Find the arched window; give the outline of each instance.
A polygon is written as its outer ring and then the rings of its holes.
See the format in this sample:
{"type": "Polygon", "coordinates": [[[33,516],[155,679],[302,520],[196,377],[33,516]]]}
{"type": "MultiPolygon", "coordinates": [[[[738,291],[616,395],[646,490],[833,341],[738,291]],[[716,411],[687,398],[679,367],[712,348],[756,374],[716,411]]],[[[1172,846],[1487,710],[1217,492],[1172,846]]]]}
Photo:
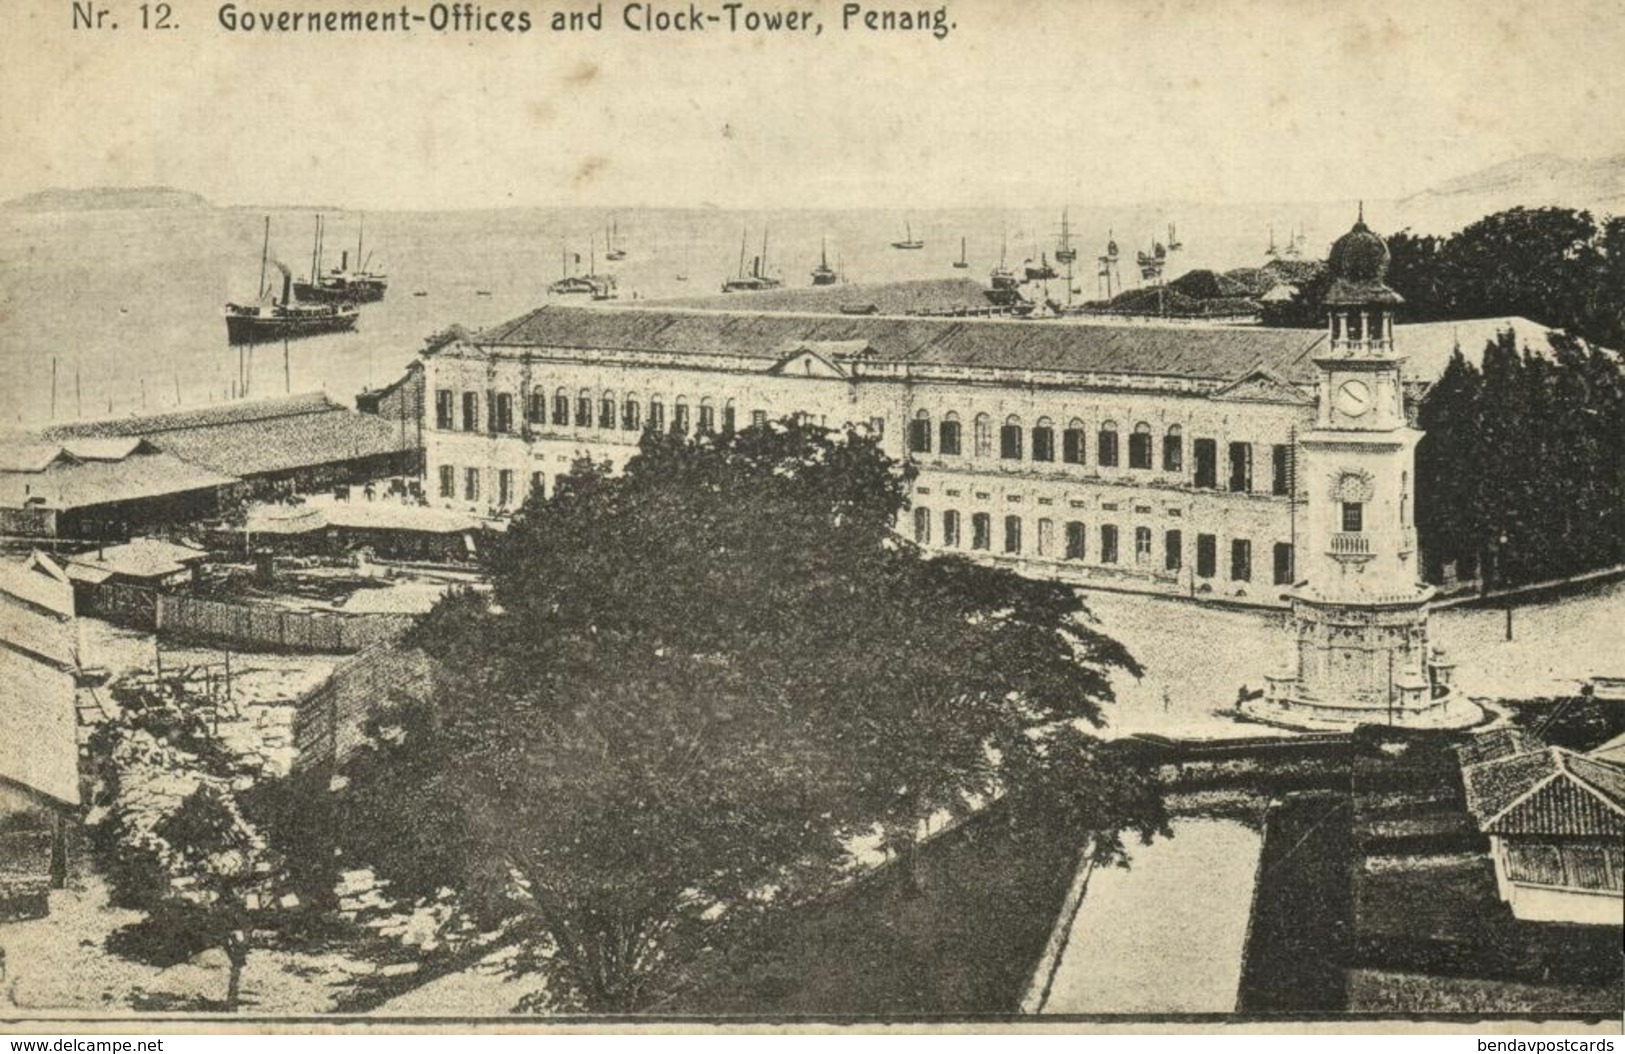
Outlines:
{"type": "Polygon", "coordinates": [[[1063,459],[1064,463],[1081,465],[1085,463],[1086,439],[1086,429],[1082,419],[1072,418],[1063,434],[1063,459]]]}
{"type": "Polygon", "coordinates": [[[978,550],[989,550],[991,546],[991,515],[982,511],[973,514],[972,520],[973,530],[972,548],[978,550]]]}
{"type": "Polygon", "coordinates": [[[929,545],[931,538],[931,527],[932,517],[929,509],[922,507],[917,507],[914,511],[914,541],[921,545],[929,545]]]}
{"type": "Polygon", "coordinates": [[[958,415],[951,411],[945,414],[940,425],[939,434],[939,452],[944,455],[957,456],[961,454],[961,427],[958,415]]]}
{"type": "Polygon", "coordinates": [[[1053,525],[1053,520],[1049,518],[1040,518],[1037,522],[1036,553],[1039,557],[1054,556],[1053,525]]]}
{"type": "Polygon", "coordinates": [[[1102,424],[1097,437],[1097,461],[1099,465],[1107,467],[1115,467],[1119,464],[1118,449],[1118,434],[1116,422],[1108,420],[1102,424]]]}
{"type": "Polygon", "coordinates": [[[1003,550],[1006,554],[1019,555],[1022,550],[1022,520],[1020,516],[1014,515],[1006,515],[1004,522],[1004,543],[1003,550]]]}
{"type": "Polygon", "coordinates": [[[1065,558],[1071,560],[1085,560],[1087,546],[1086,541],[1087,536],[1086,525],[1079,521],[1069,521],[1065,527],[1065,558]]]}
{"type": "Polygon", "coordinates": [[[492,433],[497,434],[511,433],[513,429],[513,397],[510,393],[502,392],[494,394],[490,425],[492,433]]]}
{"type": "Polygon", "coordinates": [[[548,416],[546,388],[542,385],[536,385],[531,392],[528,409],[528,419],[531,424],[546,425],[548,416]]]}
{"type": "Polygon", "coordinates": [[[1055,460],[1054,428],[1051,420],[1045,416],[1038,420],[1033,429],[1031,437],[1032,445],[1032,457],[1033,461],[1051,462],[1055,460]]]}
{"type": "Polygon", "coordinates": [[[1136,424],[1129,438],[1129,452],[1128,462],[1131,469],[1149,470],[1153,468],[1152,429],[1148,423],[1141,422],[1136,424]]]}
{"type": "Polygon", "coordinates": [[[553,412],[553,425],[558,426],[568,426],[570,422],[570,412],[569,397],[565,388],[561,386],[555,390],[553,412]]]}
{"type": "Polygon", "coordinates": [[[1146,564],[1150,562],[1152,554],[1152,529],[1145,526],[1137,526],[1135,530],[1135,559],[1137,564],[1146,564]]]}
{"type": "Polygon", "coordinates": [[[957,548],[961,543],[961,526],[960,513],[955,510],[945,510],[942,515],[942,526],[943,530],[942,543],[944,547],[957,548]]]}
{"type": "Polygon", "coordinates": [[[712,400],[708,397],[703,397],[699,403],[698,426],[699,433],[710,434],[715,431],[715,410],[712,400]]]}
{"type": "Polygon", "coordinates": [[[532,472],[530,479],[530,495],[539,498],[545,498],[545,480],[544,473],[540,472],[532,472]]]}
{"type": "Polygon", "coordinates": [[[606,391],[601,395],[598,427],[605,430],[614,429],[616,425],[616,401],[613,391],[606,391]]]}
{"type": "Polygon", "coordinates": [[[1183,454],[1181,426],[1177,425],[1170,425],[1163,439],[1163,470],[1167,472],[1182,472],[1183,454]]]}
{"type": "Polygon", "coordinates": [[[593,402],[591,393],[589,389],[584,388],[578,393],[575,422],[577,427],[591,427],[593,419],[593,402]]]}
{"type": "Polygon", "coordinates": [[[932,448],[932,430],[930,413],[921,408],[910,423],[909,434],[909,453],[930,453],[932,448]]]}
{"type": "Polygon", "coordinates": [[[658,395],[651,395],[649,402],[648,417],[648,427],[656,432],[664,431],[665,425],[665,410],[662,397],[658,395]]]}
{"type": "Polygon", "coordinates": [[[974,420],[974,456],[981,458],[992,457],[992,428],[990,416],[984,412],[976,416],[974,420]]]}
{"type": "Polygon", "coordinates": [[[732,434],[737,428],[737,413],[734,399],[728,399],[724,405],[722,419],[722,429],[725,434],[732,434]]]}
{"type": "Polygon", "coordinates": [[[641,418],[640,405],[634,393],[627,393],[622,408],[622,430],[635,431],[641,427],[641,418]]]}
{"type": "Polygon", "coordinates": [[[1008,460],[1020,460],[1023,455],[1023,432],[1020,418],[1016,415],[1010,415],[1001,429],[1000,438],[1000,458],[1008,460]]]}
{"type": "Polygon", "coordinates": [[[674,399],[672,428],[675,433],[681,435],[687,435],[690,427],[689,408],[686,397],[679,395],[674,399]]]}

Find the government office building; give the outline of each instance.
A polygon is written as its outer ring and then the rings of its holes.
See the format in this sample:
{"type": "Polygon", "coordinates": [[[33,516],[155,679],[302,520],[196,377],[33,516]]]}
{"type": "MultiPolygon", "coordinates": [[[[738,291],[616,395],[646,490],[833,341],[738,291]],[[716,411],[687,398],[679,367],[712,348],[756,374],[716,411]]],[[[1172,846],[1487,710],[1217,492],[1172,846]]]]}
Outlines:
{"type": "MultiPolygon", "coordinates": [[[[1250,604],[1282,605],[1295,576],[1306,494],[1296,476],[1300,433],[1312,428],[1325,393],[1315,361],[1331,340],[1326,330],[1237,326],[842,315],[750,310],[749,293],[706,308],[545,306],[516,320],[430,348],[420,359],[427,496],[433,504],[497,514],[517,508],[534,489],[551,495],[555,479],[582,455],[619,467],[634,454],[644,428],[696,432],[734,429],[792,416],[833,428],[853,425],[873,432],[889,455],[919,468],[901,532],[929,550],[954,551],[1031,575],[1092,586],[1250,604]]],[[[1396,344],[1404,356],[1405,330],[1417,331],[1427,352],[1422,369],[1403,374],[1404,401],[1411,406],[1447,359],[1438,326],[1402,326],[1396,344]]],[[[1393,335],[1391,313],[1370,320],[1393,335]]]]}

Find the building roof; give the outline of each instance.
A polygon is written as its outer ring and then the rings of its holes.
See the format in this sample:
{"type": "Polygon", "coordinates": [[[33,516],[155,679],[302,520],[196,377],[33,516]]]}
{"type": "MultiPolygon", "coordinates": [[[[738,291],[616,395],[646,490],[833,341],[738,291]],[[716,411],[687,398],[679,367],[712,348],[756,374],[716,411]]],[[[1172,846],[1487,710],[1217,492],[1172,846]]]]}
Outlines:
{"type": "Polygon", "coordinates": [[[469,342],[480,347],[545,347],[551,349],[740,356],[778,362],[785,347],[807,342],[866,343],[875,361],[920,365],[1177,377],[1229,381],[1262,367],[1294,383],[1313,384],[1317,372],[1310,357],[1325,338],[1322,330],[1193,325],[1117,325],[1067,320],[1031,321],[915,318],[633,308],[587,308],[550,305],[476,335],[469,342]]]}
{"type": "Polygon", "coordinates": [[[31,504],[46,508],[74,509],[210,489],[235,482],[233,478],[181,459],[173,454],[154,450],[117,460],[80,461],[70,455],[58,457],[40,471],[0,471],[0,506],[20,508],[31,504]]]}
{"type": "Polygon", "coordinates": [[[1518,727],[1504,726],[1474,735],[1456,751],[1460,764],[1465,767],[1518,754],[1539,750],[1545,745],[1518,727]]]}
{"type": "Polygon", "coordinates": [[[1625,836],[1625,767],[1553,746],[1467,766],[1463,771],[1468,807],[1484,833],[1501,834],[1592,836],[1625,836]]]}
{"type": "Polygon", "coordinates": [[[1481,367],[1485,346],[1504,333],[1513,332],[1519,346],[1548,359],[1556,358],[1556,341],[1567,339],[1563,330],[1547,326],[1519,316],[1502,316],[1485,318],[1395,325],[1394,346],[1396,354],[1403,356],[1402,372],[1406,380],[1436,380],[1444,371],[1454,351],[1459,347],[1468,362],[1481,367]]]}
{"type": "Polygon", "coordinates": [[[407,504],[391,499],[338,501],[330,496],[315,496],[296,505],[256,504],[249,509],[248,528],[251,533],[296,535],[333,527],[360,530],[385,530],[439,534],[450,534],[481,529],[482,521],[473,514],[454,510],[407,504]]]}
{"type": "Polygon", "coordinates": [[[163,578],[184,570],[207,557],[206,551],[192,546],[179,545],[152,538],[137,538],[128,543],[104,547],[68,558],[67,574],[73,579],[85,581],[101,581],[112,576],[136,579],[163,578]]]}
{"type": "Polygon", "coordinates": [[[653,309],[684,307],[714,310],[779,313],[784,312],[801,312],[834,314],[865,309],[884,315],[915,315],[987,310],[992,306],[982,285],[969,277],[879,283],[772,289],[760,292],[705,295],[661,300],[629,302],[628,306],[653,309]]]}
{"type": "Polygon", "coordinates": [[[414,445],[415,436],[403,442],[398,424],[349,409],[320,392],[162,414],[110,419],[53,426],[42,433],[46,438],[64,442],[81,439],[141,436],[166,452],[219,473],[240,477],[274,474],[304,467],[395,453],[414,445]]]}
{"type": "MultiPolygon", "coordinates": [[[[69,805],[79,804],[77,718],[73,667],[77,662],[76,636],[72,619],[63,620],[59,611],[43,612],[25,605],[5,604],[6,639],[0,645],[0,719],[0,777],[69,805]]],[[[18,587],[22,576],[39,576],[38,582],[26,582],[20,593],[32,593],[39,585],[51,585],[39,571],[13,565],[0,583],[0,604],[18,587]]],[[[56,592],[67,591],[67,597],[60,600],[71,614],[71,589],[64,583],[56,583],[56,592]]]]}
{"type": "Polygon", "coordinates": [[[1625,765],[1625,732],[1618,736],[1587,752],[1589,757],[1618,764],[1625,765]]]}

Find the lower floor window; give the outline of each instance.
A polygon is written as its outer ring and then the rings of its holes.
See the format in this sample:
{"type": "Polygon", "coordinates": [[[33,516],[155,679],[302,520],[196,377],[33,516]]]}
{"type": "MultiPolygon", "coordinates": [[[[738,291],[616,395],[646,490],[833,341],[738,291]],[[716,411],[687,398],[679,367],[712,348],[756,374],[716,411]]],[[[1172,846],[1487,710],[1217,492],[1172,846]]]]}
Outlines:
{"type": "Polygon", "coordinates": [[[1232,543],[1231,560],[1231,572],[1230,577],[1232,581],[1251,581],[1252,576],[1250,540],[1244,539],[1234,539],[1232,543]]]}
{"type": "Polygon", "coordinates": [[[512,503],[514,496],[514,475],[512,470],[503,469],[498,472],[498,507],[507,507],[512,503]]]}
{"type": "Polygon", "coordinates": [[[942,544],[946,547],[956,548],[960,546],[960,514],[953,510],[948,510],[943,513],[942,524],[943,531],[942,544]]]}
{"type": "Polygon", "coordinates": [[[1152,530],[1148,527],[1136,527],[1135,532],[1135,558],[1137,563],[1148,563],[1152,555],[1152,530]]]}
{"type": "Polygon", "coordinates": [[[465,473],[465,500],[476,501],[480,499],[480,471],[476,468],[466,468],[465,473]]]}
{"type": "Polygon", "coordinates": [[[1118,547],[1118,528],[1113,525],[1101,525],[1101,547],[1100,562],[1105,563],[1117,563],[1119,558],[1118,547]]]}
{"type": "Polygon", "coordinates": [[[1170,530],[1165,532],[1165,569],[1169,571],[1179,571],[1182,565],[1182,535],[1180,530],[1170,530]]]}
{"type": "Polygon", "coordinates": [[[439,469],[439,497],[444,498],[455,498],[455,467],[450,465],[441,465],[439,469]]]}
{"type": "Polygon", "coordinates": [[[531,494],[540,497],[545,497],[545,478],[543,472],[535,472],[531,474],[531,485],[530,483],[531,494]]]}
{"type": "Polygon", "coordinates": [[[972,548],[980,550],[989,550],[991,546],[991,519],[988,513],[974,513],[973,518],[973,531],[972,548]]]}
{"type": "Polygon", "coordinates": [[[1022,550],[1022,522],[1020,516],[1006,516],[1005,521],[1004,550],[1005,554],[1019,554],[1022,550]]]}
{"type": "Polygon", "coordinates": [[[1203,578],[1213,578],[1216,573],[1216,536],[1209,534],[1199,534],[1197,538],[1196,553],[1196,576],[1203,578]]]}
{"type": "Polygon", "coordinates": [[[1071,521],[1066,524],[1065,533],[1065,558],[1071,560],[1084,560],[1086,555],[1086,524],[1076,521],[1071,521]]]}
{"type": "Polygon", "coordinates": [[[1289,543],[1276,543],[1273,548],[1274,584],[1290,584],[1293,580],[1293,546],[1289,543]]]}
{"type": "Polygon", "coordinates": [[[1036,539],[1037,555],[1042,556],[1052,556],[1054,551],[1053,528],[1053,520],[1046,518],[1040,518],[1037,523],[1037,535],[1036,539]]]}
{"type": "Polygon", "coordinates": [[[931,513],[929,509],[921,507],[914,510],[914,539],[916,543],[923,545],[929,544],[931,539],[931,513]]]}

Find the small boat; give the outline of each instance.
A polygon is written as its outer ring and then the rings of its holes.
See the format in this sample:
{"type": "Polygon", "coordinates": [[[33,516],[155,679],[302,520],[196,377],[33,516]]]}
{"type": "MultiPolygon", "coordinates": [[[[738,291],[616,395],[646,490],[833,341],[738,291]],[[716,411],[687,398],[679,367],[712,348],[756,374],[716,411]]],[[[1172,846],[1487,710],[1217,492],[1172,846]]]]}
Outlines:
{"type": "Polygon", "coordinates": [[[819,265],[813,269],[811,276],[813,286],[826,286],[836,284],[838,276],[835,270],[828,265],[827,258],[827,238],[821,242],[821,259],[819,265]]]}
{"type": "Polygon", "coordinates": [[[1077,250],[1072,246],[1068,212],[1064,208],[1059,241],[1056,254],[1056,258],[1059,263],[1070,265],[1077,260],[1077,250]]]}
{"type": "MultiPolygon", "coordinates": [[[[548,292],[557,295],[594,295],[606,284],[613,286],[613,277],[606,275],[597,275],[596,270],[596,245],[593,241],[590,258],[589,272],[585,275],[571,273],[571,255],[566,249],[561,256],[561,278],[548,286],[548,292]]],[[[574,256],[574,264],[578,267],[582,260],[577,252],[574,256]]]]}
{"type": "Polygon", "coordinates": [[[490,297],[493,293],[489,290],[480,289],[475,291],[475,295],[478,297],[490,297]]]}
{"type": "Polygon", "coordinates": [[[229,343],[235,345],[266,342],[353,330],[359,318],[359,309],[353,302],[299,303],[294,298],[292,273],[286,265],[268,257],[269,220],[266,216],[259,296],[253,304],[226,303],[225,313],[229,343]],[[268,264],[273,264],[282,272],[282,297],[267,299],[265,272],[268,264]]]}
{"type": "Polygon", "coordinates": [[[417,297],[427,297],[427,292],[423,290],[417,290],[412,293],[412,296],[417,297]]]}
{"type": "Polygon", "coordinates": [[[892,247],[901,250],[918,250],[924,248],[924,241],[914,238],[909,222],[905,219],[905,239],[891,243],[892,247]]]}
{"type": "Polygon", "coordinates": [[[952,263],[952,267],[956,269],[967,269],[969,265],[966,256],[966,240],[962,235],[961,244],[961,254],[960,258],[952,263]]]}
{"type": "Polygon", "coordinates": [[[606,261],[620,261],[625,259],[627,255],[626,250],[617,244],[618,238],[618,221],[614,221],[606,231],[606,261]]]}
{"type": "Polygon", "coordinates": [[[761,254],[753,258],[749,272],[745,269],[746,239],[748,235],[742,235],[738,276],[723,281],[722,293],[763,291],[780,287],[783,283],[780,279],[769,277],[767,273],[767,235],[765,230],[761,254]]]}

